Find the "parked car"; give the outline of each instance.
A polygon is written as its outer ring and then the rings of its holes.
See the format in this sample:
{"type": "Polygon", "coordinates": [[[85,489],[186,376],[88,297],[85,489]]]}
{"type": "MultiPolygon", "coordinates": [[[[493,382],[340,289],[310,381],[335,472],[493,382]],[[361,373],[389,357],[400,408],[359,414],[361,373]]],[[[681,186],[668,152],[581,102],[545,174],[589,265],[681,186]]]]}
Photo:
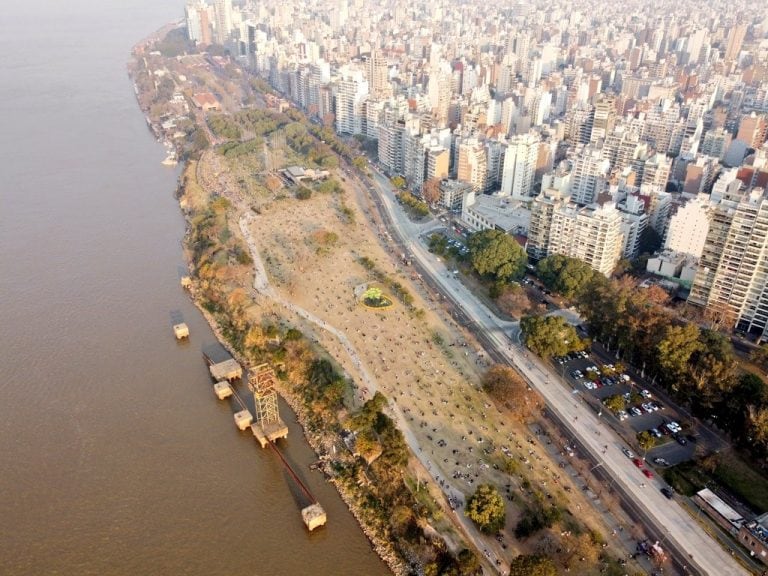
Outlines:
{"type": "Polygon", "coordinates": [[[624,410],[620,410],[617,414],[618,419],[621,421],[626,420],[629,416],[629,414],[624,410]]]}
{"type": "Polygon", "coordinates": [[[661,432],[656,428],[653,428],[649,430],[649,433],[655,437],[656,438],[661,438],[662,436],[661,432]]]}
{"type": "Polygon", "coordinates": [[[636,407],[634,406],[630,408],[630,411],[633,415],[638,416],[642,414],[642,411],[636,407]]]}
{"type": "Polygon", "coordinates": [[[688,442],[684,436],[680,434],[676,434],[673,436],[678,443],[683,446],[687,445],[688,442]]]}
{"type": "Polygon", "coordinates": [[[668,466],[669,462],[665,459],[660,457],[656,458],[654,458],[653,463],[662,466],[668,466]]]}
{"type": "Polygon", "coordinates": [[[646,389],[644,389],[640,391],[641,396],[648,399],[652,397],[651,393],[646,389]]]}

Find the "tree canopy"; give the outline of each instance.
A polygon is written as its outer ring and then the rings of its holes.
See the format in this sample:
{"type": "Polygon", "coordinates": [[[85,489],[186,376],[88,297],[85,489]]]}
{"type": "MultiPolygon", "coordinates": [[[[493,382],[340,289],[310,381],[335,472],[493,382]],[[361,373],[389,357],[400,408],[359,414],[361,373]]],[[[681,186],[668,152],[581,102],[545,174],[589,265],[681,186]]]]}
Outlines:
{"type": "Polygon", "coordinates": [[[520,555],[513,559],[510,565],[509,576],[557,576],[557,571],[555,565],[549,558],[543,556],[533,555],[520,555]]]}
{"type": "Polygon", "coordinates": [[[517,371],[508,366],[497,364],[488,369],[483,378],[482,383],[484,388],[492,397],[506,405],[519,419],[526,419],[539,404],[539,399],[536,393],[529,389],[528,384],[517,371]]]}
{"type": "Polygon", "coordinates": [[[577,259],[557,254],[554,254],[540,261],[537,266],[537,274],[547,288],[568,298],[573,297],[580,293],[587,287],[596,273],[589,265],[577,259]]]}
{"type": "Polygon", "coordinates": [[[468,245],[472,266],[478,274],[499,283],[506,283],[512,280],[522,278],[527,260],[527,255],[521,246],[509,235],[499,230],[489,229],[473,234],[469,239],[468,245]]]}
{"type": "Polygon", "coordinates": [[[503,498],[493,486],[489,484],[481,484],[467,502],[467,507],[465,512],[466,516],[474,522],[482,532],[490,534],[497,532],[504,527],[505,521],[505,504],[503,498]]]}
{"type": "Polygon", "coordinates": [[[585,344],[578,336],[574,327],[569,324],[560,316],[528,316],[521,319],[520,325],[523,339],[527,347],[535,353],[544,358],[564,355],[572,351],[584,349],[585,344]]]}

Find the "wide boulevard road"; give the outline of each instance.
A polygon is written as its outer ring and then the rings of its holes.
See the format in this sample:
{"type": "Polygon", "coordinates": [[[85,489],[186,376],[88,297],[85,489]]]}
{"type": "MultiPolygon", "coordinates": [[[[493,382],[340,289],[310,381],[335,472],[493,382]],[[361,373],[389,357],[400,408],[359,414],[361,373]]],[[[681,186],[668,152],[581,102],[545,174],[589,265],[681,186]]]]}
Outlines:
{"type": "Polygon", "coordinates": [[[429,252],[419,238],[429,227],[411,222],[397,204],[391,185],[386,177],[374,170],[374,200],[382,206],[398,240],[418,262],[418,267],[429,275],[431,283],[437,284],[484,334],[483,341],[495,348],[493,357],[503,357],[525,375],[547,402],[548,406],[581,442],[593,459],[613,477],[618,486],[633,502],[654,527],[663,547],[675,549],[685,572],[707,574],[714,576],[732,576],[749,574],[735,560],[701,529],[691,516],[676,503],[665,498],[660,492],[661,482],[646,478],[621,451],[622,442],[578,396],[570,394],[556,381],[556,376],[532,354],[528,354],[519,343],[519,326],[517,322],[502,321],[490,314],[488,310],[435,256],[429,252]]]}

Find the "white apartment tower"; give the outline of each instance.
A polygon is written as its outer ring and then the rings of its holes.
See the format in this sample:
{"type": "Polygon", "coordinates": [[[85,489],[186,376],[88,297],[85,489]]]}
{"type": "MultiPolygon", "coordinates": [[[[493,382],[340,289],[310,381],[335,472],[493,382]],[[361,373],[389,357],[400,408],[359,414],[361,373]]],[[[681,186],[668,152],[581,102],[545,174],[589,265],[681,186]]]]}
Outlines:
{"type": "Polygon", "coordinates": [[[588,147],[574,160],[571,176],[570,192],[572,201],[581,204],[590,204],[596,200],[599,193],[603,191],[610,168],[610,162],[602,157],[601,150],[588,147]]]}
{"type": "Polygon", "coordinates": [[[215,36],[216,43],[223,45],[228,42],[233,25],[232,16],[232,0],[214,0],[213,7],[214,8],[215,36]]]}
{"type": "Polygon", "coordinates": [[[532,195],[540,141],[539,135],[535,133],[529,133],[524,135],[513,137],[510,141],[505,151],[501,189],[501,195],[511,196],[515,199],[529,199],[532,195]]]}
{"type": "Polygon", "coordinates": [[[703,194],[693,199],[689,200],[678,208],[676,213],[670,218],[664,242],[664,248],[670,250],[691,255],[700,258],[703,252],[710,224],[711,212],[709,202],[703,194]]]}
{"type": "Polygon", "coordinates": [[[363,103],[368,95],[368,82],[364,79],[361,71],[355,70],[344,75],[337,85],[336,100],[336,132],[350,134],[362,134],[363,128],[363,103]]]}
{"type": "Polygon", "coordinates": [[[570,202],[553,211],[546,254],[560,254],[581,260],[597,271],[607,276],[611,274],[622,255],[623,237],[621,230],[622,224],[622,216],[613,203],[602,205],[593,204],[584,208],[570,202]]]}

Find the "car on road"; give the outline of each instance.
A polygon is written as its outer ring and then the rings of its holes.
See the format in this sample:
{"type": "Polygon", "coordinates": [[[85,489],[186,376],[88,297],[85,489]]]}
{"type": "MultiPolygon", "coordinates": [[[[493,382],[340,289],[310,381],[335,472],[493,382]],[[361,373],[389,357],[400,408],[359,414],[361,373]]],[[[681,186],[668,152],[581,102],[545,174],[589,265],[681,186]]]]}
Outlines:
{"type": "Polygon", "coordinates": [[[631,459],[634,458],[634,455],[632,451],[627,448],[622,448],[622,453],[626,456],[631,459]]]}
{"type": "Polygon", "coordinates": [[[639,468],[642,468],[643,466],[643,461],[639,458],[634,458],[632,461],[635,466],[639,468]]]}
{"type": "Polygon", "coordinates": [[[654,477],[653,472],[647,469],[643,469],[642,472],[646,477],[650,479],[654,477]]]}
{"type": "Polygon", "coordinates": [[[664,496],[669,499],[672,499],[674,495],[674,490],[670,487],[664,486],[666,487],[662,487],[660,491],[661,491],[664,496]]]}

